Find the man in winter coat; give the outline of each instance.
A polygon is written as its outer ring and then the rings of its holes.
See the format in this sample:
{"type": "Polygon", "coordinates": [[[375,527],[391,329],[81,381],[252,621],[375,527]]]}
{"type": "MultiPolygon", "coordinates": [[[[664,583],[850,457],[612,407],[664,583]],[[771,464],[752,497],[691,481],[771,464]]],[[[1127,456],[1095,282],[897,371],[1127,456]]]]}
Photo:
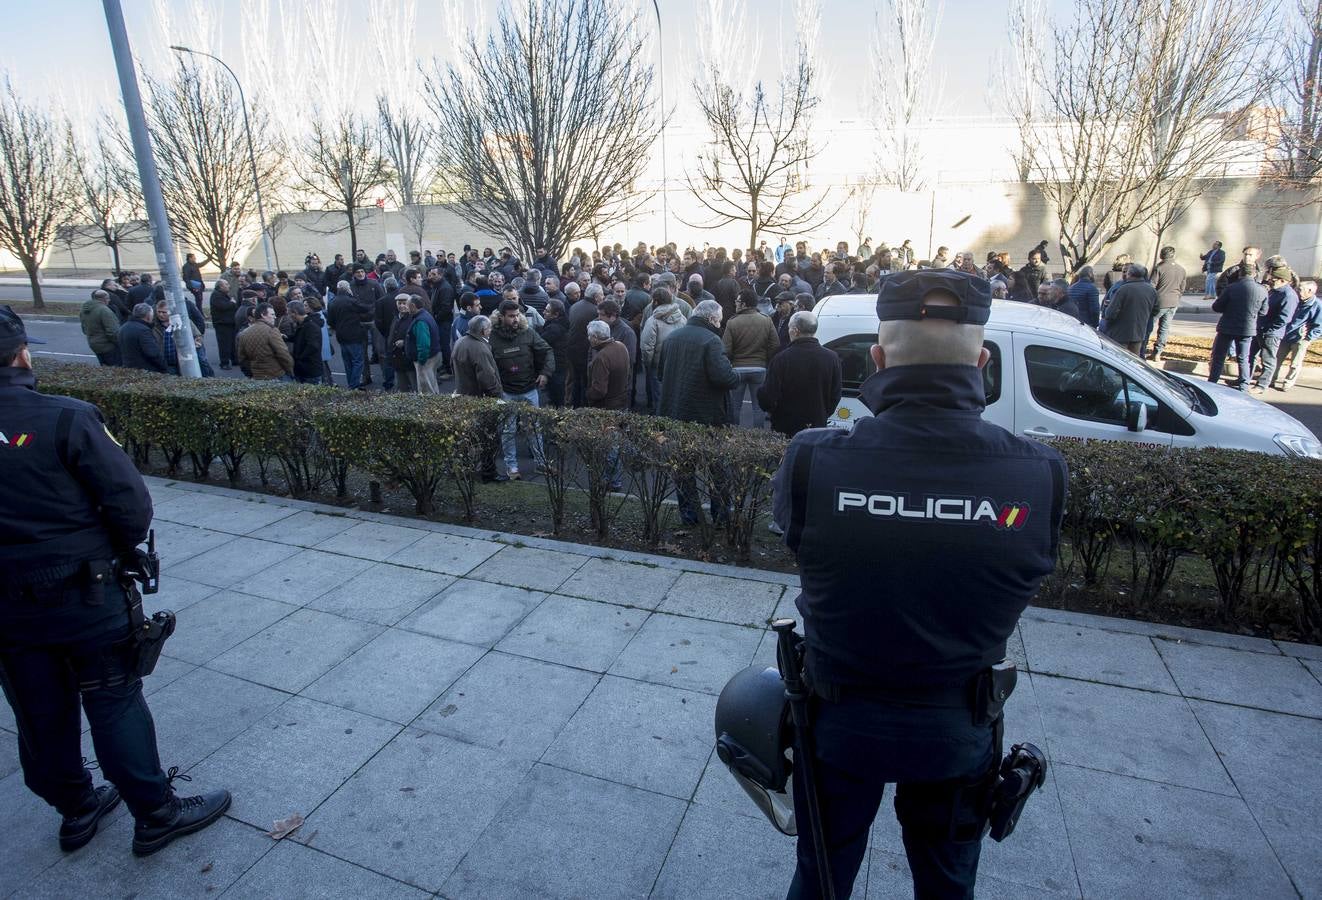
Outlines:
{"type": "Polygon", "coordinates": [[[540,334],[550,347],[555,361],[555,368],[547,384],[547,399],[550,406],[563,407],[565,403],[565,392],[567,369],[568,316],[563,302],[553,298],[546,307],[544,322],[540,334]]]}
{"type": "Polygon", "coordinates": [[[1159,362],[1168,339],[1172,321],[1180,305],[1187,276],[1185,269],[1174,260],[1175,248],[1167,246],[1161,249],[1159,255],[1160,261],[1153,271],[1152,282],[1157,295],[1157,303],[1149,322],[1148,331],[1149,338],[1155,325],[1157,332],[1156,341],[1148,358],[1154,363],[1159,362]]]}
{"type": "Polygon", "coordinates": [[[738,312],[726,324],[722,338],[724,351],[739,378],[738,384],[730,391],[730,424],[739,425],[745,393],[752,406],[752,428],[763,428],[765,418],[755,401],[757,391],[765,380],[768,365],[780,347],[779,337],[770,318],[758,311],[756,293],[746,287],[738,296],[738,312]]]}
{"type": "Polygon", "coordinates": [[[98,289],[92,293],[91,298],[84,303],[80,311],[80,325],[90,348],[103,366],[117,366],[121,364],[118,340],[118,335],[121,327],[119,319],[109,306],[110,295],[107,291],[98,289]]]}
{"type": "Polygon", "coordinates": [[[238,307],[238,296],[233,291],[230,281],[222,278],[215,282],[209,303],[211,318],[217,342],[220,369],[230,370],[235,360],[235,313],[238,307]]]}
{"type": "Polygon", "coordinates": [[[1264,393],[1267,386],[1273,382],[1278,366],[1280,346],[1299,305],[1299,297],[1292,285],[1293,273],[1286,265],[1282,264],[1270,270],[1268,277],[1269,291],[1267,309],[1259,319],[1257,335],[1254,344],[1254,355],[1260,357],[1261,373],[1258,380],[1252,389],[1253,393],[1264,393]]]}
{"type": "MultiPolygon", "coordinates": [[[[501,380],[502,397],[512,408],[520,404],[540,405],[538,390],[545,387],[555,367],[555,359],[548,344],[528,325],[522,314],[517,300],[503,300],[500,305],[500,321],[494,326],[489,341],[501,380]]],[[[516,448],[517,412],[512,409],[502,418],[501,443],[506,471],[505,480],[520,478],[516,448]]],[[[530,440],[533,459],[539,469],[545,467],[541,435],[535,430],[530,440]]]]}
{"type": "Polygon", "coordinates": [[[646,372],[649,410],[655,415],[660,413],[661,385],[657,365],[660,352],[665,340],[676,329],[683,325],[686,318],[680,307],[665,287],[658,287],[652,291],[650,304],[651,314],[644,323],[640,338],[642,358],[646,372]]]}
{"type": "MultiPolygon", "coordinates": [[[[721,306],[714,299],[698,303],[686,324],[672,332],[662,345],[658,360],[658,374],[661,381],[660,414],[674,419],[711,425],[723,425],[729,422],[729,393],[740,381],[725,354],[720,334],[722,315],[721,306]]],[[[695,480],[690,477],[677,479],[677,497],[682,521],[687,525],[698,522],[698,500],[695,480]]],[[[717,486],[708,499],[713,519],[722,520],[728,516],[728,501],[717,486]]]]}
{"type": "Polygon", "coordinates": [[[1285,375],[1280,385],[1272,385],[1284,392],[1293,387],[1304,366],[1309,346],[1322,332],[1322,303],[1317,296],[1317,283],[1312,280],[1300,281],[1299,290],[1300,301],[1286,331],[1280,349],[1281,371],[1285,375]]]}
{"type": "Polygon", "coordinates": [[[1199,255],[1202,265],[1201,271],[1205,274],[1205,298],[1210,299],[1216,298],[1216,285],[1218,277],[1224,268],[1225,256],[1221,241],[1214,241],[1207,253],[1199,255]]]}
{"type": "Polygon", "coordinates": [[[819,301],[827,297],[848,292],[848,286],[837,277],[837,264],[833,262],[826,265],[823,272],[823,281],[814,292],[815,299],[819,301]]]}
{"type": "Polygon", "coordinates": [[[409,302],[405,299],[395,301],[395,315],[391,322],[387,337],[388,360],[395,373],[395,389],[400,393],[416,393],[419,389],[415,370],[409,348],[409,333],[413,318],[409,302]]]}
{"type": "Polygon", "coordinates": [[[568,309],[567,361],[569,370],[566,389],[572,406],[579,407],[584,405],[590,346],[587,339],[587,323],[598,318],[597,304],[604,299],[604,290],[600,284],[592,283],[583,293],[582,298],[568,309]]]}
{"type": "Polygon", "coordinates": [[[540,314],[543,313],[550,298],[541,283],[543,273],[537,267],[528,271],[525,276],[525,282],[518,295],[518,300],[525,306],[535,310],[540,314]]]}
{"type": "Polygon", "coordinates": [[[1103,315],[1106,323],[1105,332],[1110,339],[1120,344],[1136,355],[1141,355],[1148,328],[1148,322],[1157,303],[1156,291],[1148,281],[1148,273],[1146,267],[1138,263],[1130,263],[1125,270],[1125,279],[1112,294],[1103,315]]]}
{"type": "MultiPolygon", "coordinates": [[[[371,354],[379,349],[377,342],[384,343],[384,338],[378,337],[375,326],[377,303],[386,293],[386,288],[380,280],[369,278],[367,270],[355,266],[350,286],[362,327],[362,336],[361,345],[363,358],[361,383],[364,387],[373,383],[371,372],[371,354]]],[[[385,389],[393,388],[393,372],[383,365],[382,381],[385,389]]]]}
{"type": "Polygon", "coordinates": [[[120,329],[118,333],[119,348],[122,364],[125,368],[133,368],[162,373],[168,372],[164,354],[161,346],[157,341],[151,325],[155,314],[152,307],[146,303],[139,303],[133,309],[131,317],[120,329]]]}
{"type": "Polygon", "coordinates": [[[1221,314],[1211,352],[1208,381],[1215,383],[1220,381],[1226,357],[1233,347],[1238,361],[1238,376],[1233,386],[1242,391],[1247,391],[1251,374],[1252,358],[1252,342],[1257,333],[1258,318],[1266,313],[1268,301],[1268,290],[1251,277],[1243,277],[1235,280],[1222,290],[1211,308],[1221,314]]]}
{"type": "Polygon", "coordinates": [[[768,367],[765,381],[757,393],[757,403],[770,418],[772,429],[790,438],[805,428],[824,427],[839,403],[842,391],[842,372],[840,358],[835,352],[822,347],[816,337],[817,321],[815,314],[809,311],[798,311],[790,317],[788,328],[790,345],[775,356],[768,367]]]}
{"type": "MultiPolygon", "coordinates": [[[[326,314],[327,324],[340,344],[345,368],[347,386],[352,390],[361,386],[364,361],[364,344],[367,334],[363,324],[362,305],[357,299],[350,282],[340,281],[326,314]]],[[[374,311],[374,299],[366,308],[370,313],[374,311]]],[[[362,279],[366,278],[365,271],[360,269],[362,279]]],[[[355,274],[356,279],[361,276],[355,274]]]]}
{"type": "Polygon", "coordinates": [[[305,302],[301,300],[288,301],[287,313],[293,324],[291,351],[294,378],[300,383],[311,384],[321,384],[323,371],[321,354],[322,328],[321,317],[317,315],[310,315],[305,302]]]}
{"type": "Polygon", "coordinates": [[[294,376],[294,361],[283,339],[275,325],[275,310],[270,303],[262,303],[257,306],[256,317],[237,339],[237,360],[241,368],[255,380],[292,380],[294,376]]]}
{"type": "Polygon", "coordinates": [[[412,361],[418,393],[439,394],[436,371],[441,359],[439,327],[431,313],[423,307],[424,301],[417,296],[402,293],[396,296],[396,301],[404,299],[408,305],[411,319],[406,338],[406,355],[412,361]]]}
{"type": "Polygon", "coordinates": [[[456,394],[467,396],[484,397],[499,399],[502,394],[501,380],[489,342],[492,326],[488,318],[479,314],[468,321],[468,330],[455,344],[452,355],[456,382],[456,394]]]}
{"type": "Polygon", "coordinates": [[[586,403],[590,407],[618,410],[627,410],[630,405],[630,384],[632,380],[632,368],[627,348],[618,340],[613,338],[608,324],[601,320],[588,323],[588,336],[594,353],[588,368],[588,385],[586,391],[586,403]]]}
{"type": "Polygon", "coordinates": [[[1047,269],[1042,260],[1042,253],[1035,249],[1029,253],[1029,260],[1017,273],[1019,279],[1022,283],[1024,296],[1030,301],[1037,296],[1038,287],[1047,277],[1047,269]]]}
{"type": "Polygon", "coordinates": [[[1063,281],[1054,280],[1040,284],[1036,304],[1065,314],[1078,321],[1083,322],[1083,318],[1078,307],[1070,296],[1068,284],[1063,281]]]}

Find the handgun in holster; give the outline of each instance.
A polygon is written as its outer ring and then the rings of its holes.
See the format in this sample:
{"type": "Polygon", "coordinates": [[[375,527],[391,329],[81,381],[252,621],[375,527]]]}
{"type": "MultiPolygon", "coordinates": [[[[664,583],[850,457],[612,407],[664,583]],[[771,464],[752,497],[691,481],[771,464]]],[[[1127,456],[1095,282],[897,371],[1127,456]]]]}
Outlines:
{"type": "MultiPolygon", "coordinates": [[[[988,775],[984,781],[984,800],[987,818],[985,828],[993,839],[1000,843],[1013,832],[1030,795],[1044,784],[1048,765],[1045,755],[1033,743],[1014,744],[1010,751],[988,775]]],[[[995,724],[997,753],[1002,745],[1004,706],[1017,684],[1017,670],[1013,663],[1004,660],[979,674],[975,680],[973,710],[975,724],[995,724]]]]}

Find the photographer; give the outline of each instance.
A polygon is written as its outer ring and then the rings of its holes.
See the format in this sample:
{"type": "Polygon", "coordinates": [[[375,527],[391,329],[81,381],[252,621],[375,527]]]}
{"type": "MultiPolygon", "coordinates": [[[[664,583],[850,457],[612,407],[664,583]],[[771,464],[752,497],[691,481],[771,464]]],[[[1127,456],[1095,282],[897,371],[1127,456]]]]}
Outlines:
{"type": "Polygon", "coordinates": [[[152,503],[140,474],[106,429],[97,408],[80,400],[37,393],[25,329],[19,317],[7,307],[0,308],[0,434],[4,434],[5,474],[0,480],[0,570],[0,683],[15,715],[24,783],[61,813],[60,847],[74,851],[92,839],[102,818],[124,800],[136,821],[132,850],[139,855],[153,853],[177,837],[202,829],[221,817],[231,802],[226,790],[185,798],[176,796],[157,756],[154,724],[142,694],[138,634],[130,623],[142,617],[137,590],[123,581],[152,520],[152,503]],[[102,771],[112,784],[94,788],[80,750],[80,706],[86,714],[102,771]]]}

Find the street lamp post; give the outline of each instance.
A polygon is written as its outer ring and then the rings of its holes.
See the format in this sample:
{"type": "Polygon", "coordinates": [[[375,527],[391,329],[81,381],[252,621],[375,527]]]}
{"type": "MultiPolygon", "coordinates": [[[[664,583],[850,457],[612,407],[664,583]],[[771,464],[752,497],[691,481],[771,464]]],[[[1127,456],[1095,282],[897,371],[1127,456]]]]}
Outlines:
{"type": "MultiPolygon", "coordinates": [[[[182,53],[206,57],[219,63],[229,74],[234,81],[239,93],[254,187],[267,271],[274,271],[273,252],[268,231],[261,197],[260,184],[255,159],[255,153],[245,97],[241,83],[233,69],[220,58],[211,54],[178,45],[171,45],[170,49],[182,53]]],[[[226,262],[220,261],[222,268],[226,262]]]]}
{"type": "Polygon", "coordinates": [[[663,182],[661,191],[663,204],[663,242],[668,245],[668,191],[666,137],[666,126],[664,49],[661,17],[658,0],[652,0],[658,27],[659,73],[662,113],[663,117],[660,134],[662,177],[663,182]]]}
{"type": "Polygon", "coordinates": [[[163,281],[170,309],[172,327],[190,338],[174,341],[180,376],[192,378],[201,378],[199,356],[194,346],[192,326],[189,316],[172,235],[156,165],[121,6],[119,0],[103,0],[109,35],[123,99],[128,128],[141,183],[157,264],[163,281]]]}

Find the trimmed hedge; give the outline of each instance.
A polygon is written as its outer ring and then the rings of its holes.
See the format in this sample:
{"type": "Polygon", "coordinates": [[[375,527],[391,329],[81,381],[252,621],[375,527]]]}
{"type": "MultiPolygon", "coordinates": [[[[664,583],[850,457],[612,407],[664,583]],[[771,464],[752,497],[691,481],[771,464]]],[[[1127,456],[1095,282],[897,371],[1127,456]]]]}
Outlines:
{"type": "MultiPolygon", "coordinates": [[[[334,388],[218,379],[189,381],[135,371],[71,365],[43,365],[37,376],[42,390],[74,396],[99,405],[111,429],[142,466],[157,452],[173,474],[188,460],[193,478],[208,479],[213,460],[219,458],[231,483],[237,482],[247,461],[257,464],[262,481],[301,497],[334,486],[338,496],[347,496],[351,470],[408,490],[420,515],[439,511],[444,486],[453,487],[452,502],[466,521],[476,518],[476,488],[484,463],[499,453],[499,425],[510,406],[492,400],[442,395],[366,395],[334,388]]],[[[1284,620],[1304,635],[1322,637],[1322,462],[1231,450],[1157,450],[1126,443],[1059,443],[1071,469],[1071,490],[1063,529],[1070,548],[1052,582],[1061,592],[1078,576],[1087,585],[1103,584],[1127,563],[1131,594],[1140,604],[1154,604],[1164,595],[1181,560],[1201,560],[1213,574],[1223,622],[1267,625],[1284,620]],[[1246,608],[1252,599],[1267,596],[1284,599],[1287,609],[1246,608]]],[[[728,523],[711,522],[699,501],[695,530],[702,548],[710,550],[722,529],[731,552],[747,561],[753,535],[769,505],[771,481],[786,447],[783,437],[766,431],[700,426],[628,412],[517,407],[524,436],[540,435],[546,451],[545,488],[552,531],[563,529],[568,492],[584,490],[594,533],[604,540],[625,502],[637,504],[644,544],[655,547],[663,541],[678,492],[722,496],[730,513],[728,523]],[[618,475],[624,492],[611,489],[618,475]]]]}

